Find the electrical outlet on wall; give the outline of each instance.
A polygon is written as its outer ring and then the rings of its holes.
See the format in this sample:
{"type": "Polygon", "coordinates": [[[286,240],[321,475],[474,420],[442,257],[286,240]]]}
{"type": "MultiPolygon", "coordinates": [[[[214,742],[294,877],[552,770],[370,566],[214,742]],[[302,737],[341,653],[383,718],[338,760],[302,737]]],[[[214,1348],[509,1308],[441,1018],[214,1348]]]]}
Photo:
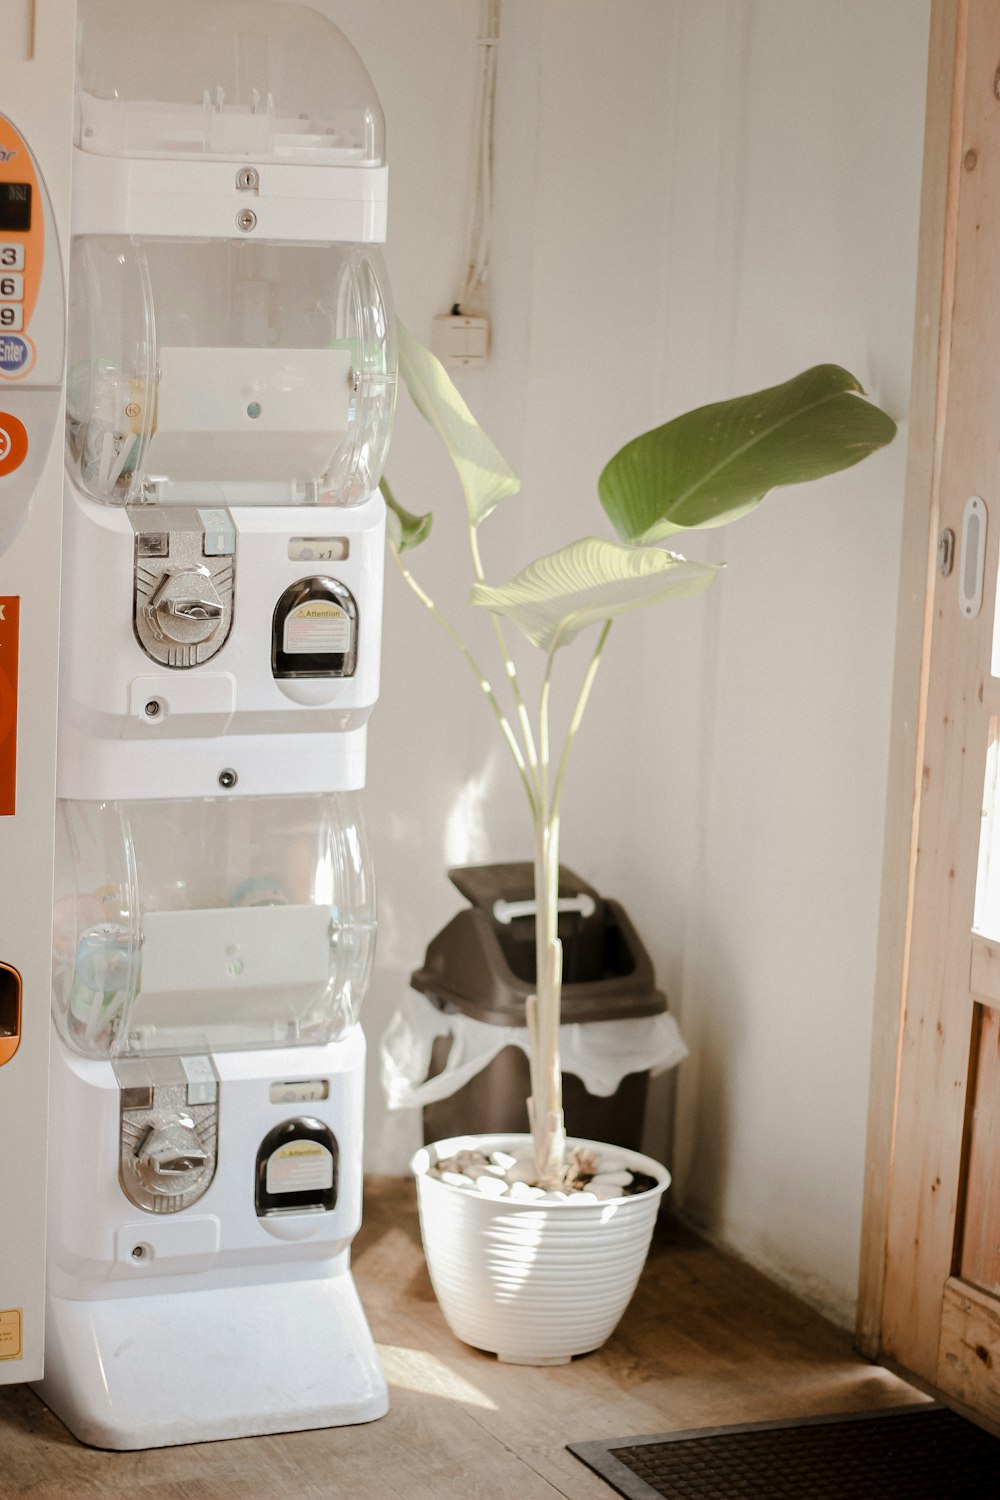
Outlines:
{"type": "Polygon", "coordinates": [[[490,342],[490,326],[488,318],[481,316],[470,316],[457,312],[434,317],[432,328],[432,350],[446,367],[471,367],[484,365],[488,358],[490,342]]]}

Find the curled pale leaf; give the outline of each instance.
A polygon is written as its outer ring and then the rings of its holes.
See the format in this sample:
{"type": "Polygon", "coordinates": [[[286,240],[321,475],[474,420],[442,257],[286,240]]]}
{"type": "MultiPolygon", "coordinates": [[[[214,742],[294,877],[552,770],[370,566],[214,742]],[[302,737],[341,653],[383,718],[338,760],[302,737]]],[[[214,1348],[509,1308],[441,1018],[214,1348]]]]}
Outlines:
{"type": "Polygon", "coordinates": [[[650,542],[682,529],[724,524],[754,508],[772,488],[814,480],[857,463],[892,440],[897,426],[885,412],[864,398],[861,385],[852,374],[836,365],[818,365],[778,386],[695,409],[629,442],[608,463],[597,482],[601,502],[618,534],[627,540],[650,542]]]}
{"type": "Polygon", "coordinates": [[[479,426],[439,360],[410,334],[403,324],[397,322],[400,376],[420,413],[440,437],[458,473],[472,524],[477,525],[489,514],[500,500],[519,491],[522,483],[495,445],[479,426]]]}
{"type": "Polygon", "coordinates": [[[534,645],[545,651],[568,644],[584,627],[652,604],[696,594],[707,588],[721,569],[718,565],[693,562],[653,546],[637,547],[588,536],[530,564],[507,583],[498,587],[476,584],[469,602],[509,617],[534,645]]]}
{"type": "Polygon", "coordinates": [[[387,506],[387,533],[391,545],[400,553],[417,546],[427,539],[432,527],[433,514],[429,512],[422,515],[416,515],[407,511],[395,498],[386,478],[382,476],[379,487],[387,506]]]}

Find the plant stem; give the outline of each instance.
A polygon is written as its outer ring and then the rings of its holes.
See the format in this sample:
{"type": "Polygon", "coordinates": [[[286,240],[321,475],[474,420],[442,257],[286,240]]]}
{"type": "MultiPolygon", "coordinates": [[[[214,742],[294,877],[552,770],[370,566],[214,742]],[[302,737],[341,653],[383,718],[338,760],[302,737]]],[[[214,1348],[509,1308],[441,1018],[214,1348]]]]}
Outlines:
{"type": "Polygon", "coordinates": [[[454,644],[476,678],[480,688],[490,704],[515,763],[530,806],[533,820],[538,820],[539,810],[536,788],[531,784],[535,777],[530,777],[525,758],[512,727],[501,707],[488,680],[462,639],[447,618],[417,581],[403,562],[400,553],[395,547],[391,547],[392,554],[403,579],[454,644]]]}
{"type": "Polygon", "coordinates": [[[562,949],[558,934],[560,820],[550,801],[550,703],[552,672],[559,641],[558,632],[548,653],[539,706],[539,812],[535,820],[536,994],[528,1000],[531,1056],[529,1114],[533,1138],[537,1184],[551,1190],[562,1186],[565,1160],[565,1126],[563,1114],[559,1044],[562,982],[562,949]]]}
{"type": "Polygon", "coordinates": [[[602,652],[613,621],[609,618],[605,622],[583,681],[568,729],[552,795],[551,816],[558,816],[562,790],[571,749],[578,729],[583,717],[600,662],[602,652]]]}
{"type": "Polygon", "coordinates": [[[543,821],[548,821],[551,812],[549,800],[550,740],[550,703],[552,675],[556,652],[559,648],[561,629],[557,629],[547,656],[546,665],[540,696],[539,709],[539,768],[540,800],[543,821]]]}
{"type": "Polygon", "coordinates": [[[529,997],[531,1098],[529,1112],[534,1144],[536,1181],[544,1188],[551,1189],[562,1186],[565,1152],[565,1127],[563,1118],[559,1040],[562,975],[562,950],[558,935],[559,826],[557,817],[536,821],[535,880],[536,912],[536,994],[529,997]]]}
{"type": "MultiPolygon", "coordinates": [[[[531,724],[520,688],[516,665],[510,653],[499,616],[489,610],[492,625],[511,689],[524,743],[527,763],[531,773],[536,797],[540,797],[541,791],[538,775],[538,758],[531,724]]],[[[485,583],[485,575],[478,543],[478,527],[469,519],[469,542],[475,576],[480,583],[485,583]]]]}
{"type": "Polygon", "coordinates": [[[550,792],[550,702],[552,673],[560,635],[555,637],[549,651],[539,706],[539,770],[540,808],[535,820],[536,992],[527,1002],[531,1064],[529,1114],[532,1128],[537,1182],[548,1190],[562,1185],[566,1141],[562,1099],[559,1042],[562,989],[562,947],[558,937],[559,861],[560,828],[559,807],[571,746],[583,717],[612,621],[605,621],[582,684],[567,732],[554,784],[550,792]]]}
{"type": "MultiPolygon", "coordinates": [[[[551,761],[550,706],[554,660],[561,640],[558,631],[549,650],[539,704],[539,735],[537,748],[513,663],[499,621],[493,616],[498,642],[511,686],[524,739],[525,754],[488,681],[461,637],[402,561],[398,548],[391,551],[404,581],[453,642],[474,675],[491,706],[516,765],[531,809],[535,835],[534,857],[536,974],[535,993],[526,999],[526,1017],[529,1034],[530,1095],[528,1106],[534,1149],[536,1182],[547,1189],[558,1189],[564,1182],[566,1132],[563,1111],[559,1036],[562,989],[562,946],[558,936],[560,804],[570,751],[585,711],[611,623],[606,620],[589,664],[569,724],[554,783],[550,785],[551,761]]],[[[475,527],[470,523],[470,542],[477,579],[484,579],[475,527]]]]}

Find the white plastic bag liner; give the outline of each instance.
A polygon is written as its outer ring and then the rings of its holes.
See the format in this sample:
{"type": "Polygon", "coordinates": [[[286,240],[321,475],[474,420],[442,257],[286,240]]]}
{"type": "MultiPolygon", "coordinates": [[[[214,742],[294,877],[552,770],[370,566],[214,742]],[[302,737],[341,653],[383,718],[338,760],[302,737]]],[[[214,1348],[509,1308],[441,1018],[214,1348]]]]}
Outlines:
{"type": "MultiPolygon", "coordinates": [[[[528,1053],[527,1027],[500,1026],[479,1021],[462,1013],[444,1013],[416,991],[410,990],[384,1033],[381,1045],[381,1076],[388,1110],[418,1108],[448,1098],[483,1070],[507,1046],[513,1045],[528,1053]],[[433,1043],[437,1037],[452,1037],[452,1044],[444,1070],[432,1078],[427,1078],[433,1043]]],[[[605,1097],[612,1095],[627,1074],[640,1071],[659,1073],[672,1068],[689,1054],[674,1017],[666,1012],[654,1016],[564,1025],[558,1031],[563,1071],[579,1076],[590,1095],[605,1097]]]]}

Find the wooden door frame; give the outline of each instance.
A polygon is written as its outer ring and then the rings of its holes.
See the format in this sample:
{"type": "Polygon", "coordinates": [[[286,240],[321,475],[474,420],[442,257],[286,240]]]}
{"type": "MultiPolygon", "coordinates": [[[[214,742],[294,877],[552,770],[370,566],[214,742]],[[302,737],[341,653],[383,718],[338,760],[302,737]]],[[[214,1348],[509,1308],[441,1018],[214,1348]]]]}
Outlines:
{"type": "MultiPolygon", "coordinates": [[[[946,417],[954,424],[961,400],[948,409],[953,336],[962,327],[964,365],[955,367],[955,385],[969,403],[968,374],[981,363],[988,373],[974,391],[986,401],[998,388],[985,349],[990,317],[997,322],[975,270],[981,203],[971,221],[960,213],[960,200],[978,203],[980,152],[999,154],[1000,62],[1000,17],[992,0],[932,0],[913,376],[899,600],[874,1033],[858,1325],[858,1345],[870,1357],[897,1356],[901,1308],[923,1327],[899,1362],[930,1384],[940,1384],[937,1342],[928,1335],[952,1267],[946,1261],[959,1211],[959,1186],[953,1173],[931,1206],[937,1183],[926,1181],[903,1130],[913,1119],[898,1111],[901,1078],[913,1093],[913,1056],[905,1073],[904,1041],[921,1028],[920,1077],[937,1078],[949,1020],[947,987],[931,996],[919,962],[910,974],[916,896],[928,886],[918,883],[918,838],[923,828],[925,794],[930,820],[927,850],[919,875],[950,857],[932,837],[940,828],[944,781],[924,794],[929,760],[936,778],[946,762],[941,749],[955,729],[930,722],[932,628],[936,617],[954,606],[954,580],[944,586],[935,567],[940,525],[954,526],[955,507],[966,498],[942,488],[942,467],[956,468],[953,449],[946,444],[946,417]],[[959,324],[953,317],[960,260],[971,264],[959,324]],[[893,1253],[893,1280],[887,1293],[887,1263],[893,1253]]],[[[950,1151],[962,1127],[965,1079],[959,1079],[958,1036],[948,1037],[948,1082],[961,1084],[944,1105],[950,1151]]],[[[995,574],[996,536],[1000,515],[994,512],[987,567],[995,574]]],[[[947,949],[950,929],[943,906],[938,947],[947,949]]],[[[982,611],[993,624],[992,581],[982,611]]],[[[986,691],[996,713],[996,681],[986,691]]],[[[995,190],[997,169],[990,160],[989,180],[995,190]]],[[[924,911],[923,954],[930,929],[924,911]]],[[[981,711],[985,682],[980,677],[978,696],[981,711]]],[[[969,827],[961,836],[967,851],[969,827]]]]}
{"type": "Polygon", "coordinates": [[[920,809],[927,684],[938,528],[941,433],[944,409],[954,261],[957,178],[953,139],[961,140],[953,118],[961,92],[955,70],[962,57],[958,43],[964,0],[932,0],[931,13],[913,363],[898,604],[874,1022],[857,1332],[859,1347],[873,1359],[880,1356],[882,1316],[902,1016],[906,997],[917,837],[920,809]]]}

